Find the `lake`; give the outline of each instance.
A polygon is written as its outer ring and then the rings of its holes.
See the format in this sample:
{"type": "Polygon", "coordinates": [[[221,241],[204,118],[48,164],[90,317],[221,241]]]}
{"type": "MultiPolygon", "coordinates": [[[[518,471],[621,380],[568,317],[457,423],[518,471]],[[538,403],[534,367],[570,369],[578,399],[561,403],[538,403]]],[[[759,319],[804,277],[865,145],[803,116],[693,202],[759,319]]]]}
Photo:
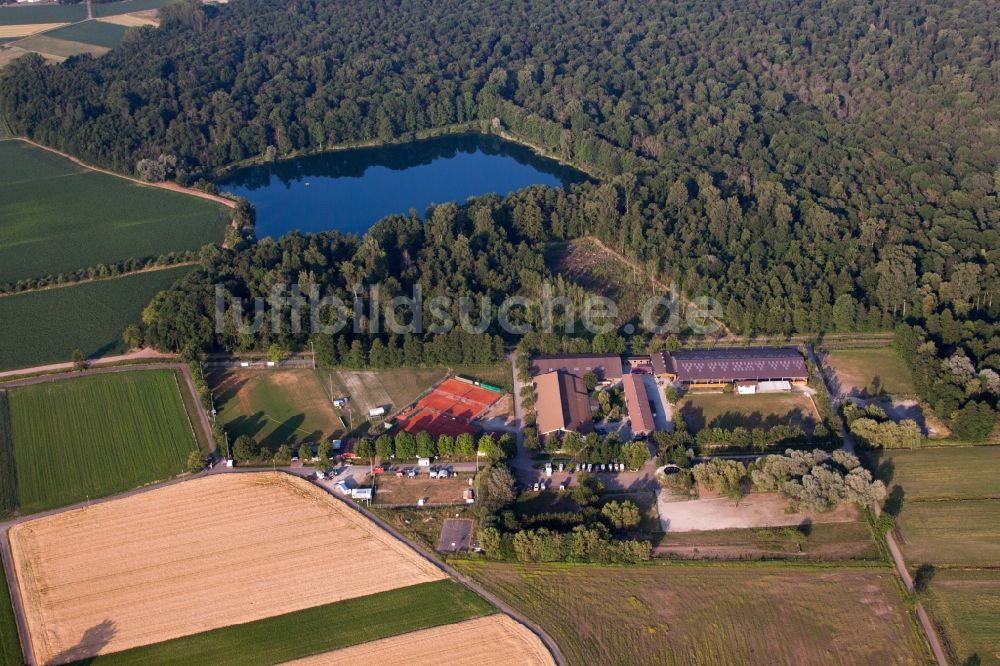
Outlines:
{"type": "Polygon", "coordinates": [[[334,229],[362,234],[380,219],[391,214],[407,214],[412,207],[422,216],[428,206],[453,201],[461,203],[472,196],[494,193],[503,195],[536,184],[557,187],[589,179],[583,173],[537,155],[528,148],[490,136],[475,134],[464,134],[439,137],[405,144],[330,152],[236,170],[216,182],[221,190],[245,197],[256,206],[258,236],[278,237],[290,231],[314,232],[334,229]]]}

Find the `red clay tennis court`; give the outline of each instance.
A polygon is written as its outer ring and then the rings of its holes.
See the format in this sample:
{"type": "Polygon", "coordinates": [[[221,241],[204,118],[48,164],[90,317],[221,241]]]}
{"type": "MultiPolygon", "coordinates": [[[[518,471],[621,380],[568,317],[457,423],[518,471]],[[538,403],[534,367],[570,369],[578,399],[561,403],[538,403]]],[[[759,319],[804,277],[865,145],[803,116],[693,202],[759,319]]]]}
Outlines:
{"type": "Polygon", "coordinates": [[[448,378],[435,387],[425,396],[400,414],[399,421],[405,431],[413,433],[425,431],[437,436],[445,434],[453,436],[467,432],[472,433],[479,429],[471,423],[483,414],[498,400],[502,397],[501,393],[476,386],[471,383],[452,378],[448,378]]]}

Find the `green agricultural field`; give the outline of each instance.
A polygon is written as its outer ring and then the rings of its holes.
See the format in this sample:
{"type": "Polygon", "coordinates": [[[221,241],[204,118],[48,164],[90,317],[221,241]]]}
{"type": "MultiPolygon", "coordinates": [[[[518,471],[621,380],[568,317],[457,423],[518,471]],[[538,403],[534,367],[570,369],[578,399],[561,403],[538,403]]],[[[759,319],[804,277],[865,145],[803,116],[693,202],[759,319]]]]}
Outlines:
{"type": "Polygon", "coordinates": [[[18,501],[16,472],[14,464],[13,439],[11,429],[7,391],[0,390],[0,520],[16,511],[18,501]]]}
{"type": "Polygon", "coordinates": [[[910,371],[894,349],[890,347],[883,348],[845,349],[830,350],[825,356],[824,364],[832,370],[835,380],[835,389],[846,395],[872,395],[874,389],[880,389],[889,395],[900,396],[909,396],[915,394],[910,371]]]}
{"type": "Polygon", "coordinates": [[[915,625],[900,602],[892,571],[848,568],[820,569],[803,567],[691,564],[655,564],[632,568],[582,565],[519,565],[466,561],[457,561],[455,566],[544,628],[559,645],[569,664],[737,664],[760,663],[787,664],[926,664],[926,657],[915,625]]]}
{"type": "Polygon", "coordinates": [[[117,15],[152,9],[158,9],[177,0],[125,0],[120,2],[111,2],[107,3],[93,4],[92,10],[94,17],[104,17],[117,15]]]}
{"type": "Polygon", "coordinates": [[[971,571],[941,570],[936,572],[931,584],[928,605],[944,636],[945,643],[954,664],[980,663],[984,666],[1000,666],[1000,571],[971,571]],[[979,658],[979,662],[971,661],[974,656],[979,658]]]}
{"type": "Polygon", "coordinates": [[[11,604],[4,568],[0,565],[0,666],[22,666],[24,662],[19,641],[14,613],[11,604]]]}
{"type": "Polygon", "coordinates": [[[221,204],[175,192],[139,185],[117,177],[83,168],[60,156],[19,141],[2,141],[0,145],[0,221],[0,283],[55,274],[131,258],[155,257],[169,252],[194,249],[222,240],[229,217],[229,210],[221,204]]]}
{"type": "Polygon", "coordinates": [[[69,57],[84,54],[89,54],[95,57],[99,57],[108,51],[106,47],[54,38],[45,33],[32,36],[18,42],[17,47],[22,50],[35,52],[51,61],[60,62],[69,57]]]}
{"type": "Polygon", "coordinates": [[[60,28],[46,33],[48,37],[66,40],[109,48],[113,48],[121,43],[127,29],[127,27],[94,20],[89,20],[60,28]]]}
{"type": "Polygon", "coordinates": [[[0,25],[11,25],[45,23],[54,23],[80,21],[86,19],[86,6],[82,3],[77,4],[63,5],[4,6],[0,6],[0,25]]]}
{"type": "Polygon", "coordinates": [[[903,503],[934,499],[963,499],[1000,498],[1000,446],[979,446],[975,447],[956,447],[876,452],[874,462],[878,470],[878,475],[890,489],[897,484],[903,490],[903,503]]]}
{"type": "Polygon", "coordinates": [[[209,377],[220,421],[232,438],[248,434],[273,450],[282,444],[295,446],[305,442],[314,443],[326,438],[340,437],[346,433],[340,419],[340,410],[333,408],[328,386],[321,382],[320,372],[310,370],[249,371],[220,373],[209,377]]]}
{"type": "Polygon", "coordinates": [[[738,428],[768,428],[778,425],[800,425],[807,433],[820,420],[809,398],[802,393],[774,393],[751,395],[721,394],[689,394],[680,403],[681,413],[690,430],[696,432],[708,427],[738,428]]]}
{"type": "Polygon", "coordinates": [[[121,333],[128,324],[139,321],[142,311],[156,293],[165,289],[192,269],[189,265],[124,277],[29,293],[0,297],[0,370],[34,366],[42,364],[68,361],[75,349],[79,348],[89,356],[106,355],[124,351],[121,333]]]}
{"type": "Polygon", "coordinates": [[[295,612],[250,623],[228,627],[90,659],[88,663],[104,665],[156,664],[266,666],[384,638],[492,614],[496,609],[463,586],[450,579],[420,584],[295,612]]]}
{"type": "Polygon", "coordinates": [[[16,467],[20,512],[27,514],[114,494],[151,482],[168,478],[183,471],[189,454],[196,446],[191,424],[180,395],[178,379],[172,370],[156,370],[86,376],[10,389],[8,395],[16,467]]]}
{"type": "Polygon", "coordinates": [[[927,501],[908,503],[904,501],[903,508],[898,523],[903,539],[900,545],[907,562],[914,566],[926,563],[938,565],[1000,566],[1000,500],[927,501]]]}

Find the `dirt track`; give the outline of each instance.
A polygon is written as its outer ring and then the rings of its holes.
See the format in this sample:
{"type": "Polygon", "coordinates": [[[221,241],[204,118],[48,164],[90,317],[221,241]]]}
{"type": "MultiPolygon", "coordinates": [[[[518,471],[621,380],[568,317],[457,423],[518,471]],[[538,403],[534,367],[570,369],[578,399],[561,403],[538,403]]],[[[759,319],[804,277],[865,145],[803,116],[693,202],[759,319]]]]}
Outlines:
{"type": "Polygon", "coordinates": [[[521,666],[550,665],[554,662],[541,640],[523,626],[505,615],[498,614],[490,616],[405,634],[310,657],[287,663],[296,666],[349,666],[360,663],[376,663],[381,665],[420,666],[442,665],[455,666],[491,666],[499,664],[517,664],[521,666]]]}
{"type": "Polygon", "coordinates": [[[256,474],[221,474],[166,487],[159,490],[15,525],[9,534],[32,644],[38,663],[63,663],[225,626],[445,577],[439,569],[338,501],[306,481],[288,475],[263,472],[256,474]],[[315,571],[308,584],[289,594],[289,580],[306,571],[315,571]],[[360,561],[370,575],[353,576],[360,561]],[[220,576],[219,563],[225,563],[230,576],[220,576]]]}

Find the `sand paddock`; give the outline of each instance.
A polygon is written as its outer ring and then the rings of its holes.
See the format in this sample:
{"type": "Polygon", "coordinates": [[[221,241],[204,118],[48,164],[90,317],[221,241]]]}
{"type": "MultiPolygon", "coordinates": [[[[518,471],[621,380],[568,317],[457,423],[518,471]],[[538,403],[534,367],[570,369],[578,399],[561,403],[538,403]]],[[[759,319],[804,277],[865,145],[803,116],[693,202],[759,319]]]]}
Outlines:
{"type": "Polygon", "coordinates": [[[304,480],[280,473],[263,472],[216,475],[20,524],[10,530],[10,539],[33,647],[40,663],[62,663],[409,585],[445,578],[442,572],[345,505],[304,480]],[[356,575],[361,565],[366,575],[356,575]]]}
{"type": "Polygon", "coordinates": [[[498,666],[505,665],[534,666],[550,665],[555,663],[541,640],[525,627],[503,614],[489,616],[414,632],[313,656],[287,663],[296,666],[351,666],[362,663],[408,666],[498,666]]]}

